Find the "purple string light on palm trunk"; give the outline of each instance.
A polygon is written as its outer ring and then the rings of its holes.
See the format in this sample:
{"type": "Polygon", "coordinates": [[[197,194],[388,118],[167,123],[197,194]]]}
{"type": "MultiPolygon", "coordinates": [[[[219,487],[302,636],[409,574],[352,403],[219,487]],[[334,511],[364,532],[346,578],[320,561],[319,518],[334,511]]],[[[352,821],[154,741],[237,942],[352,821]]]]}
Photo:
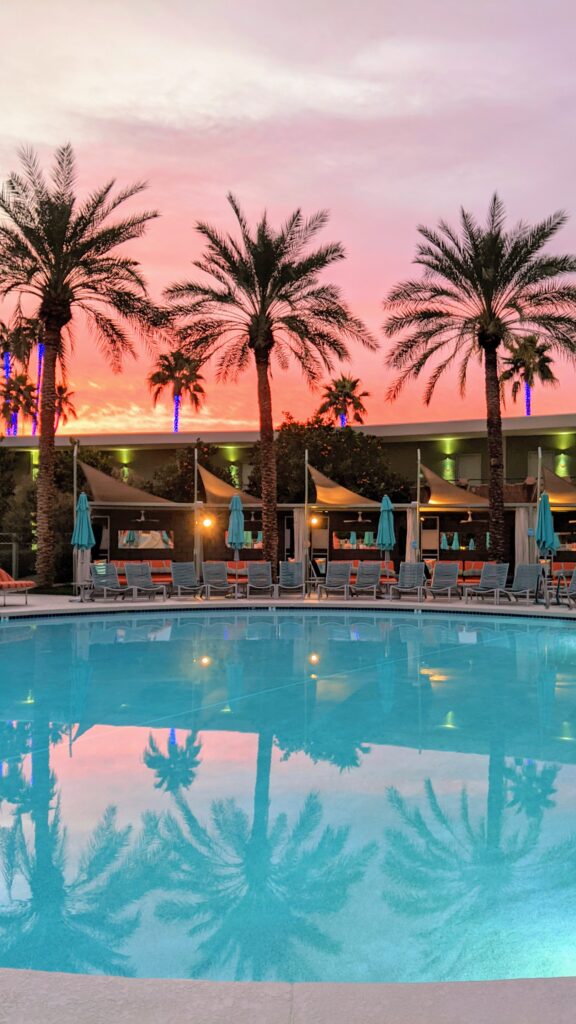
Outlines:
{"type": "MultiPolygon", "coordinates": [[[[11,377],[11,359],[9,351],[5,351],[3,355],[3,368],[5,379],[6,384],[8,383],[11,377]]],[[[11,436],[12,428],[11,421],[7,423],[7,428],[6,430],[7,436],[11,436]]]]}
{"type": "Polygon", "coordinates": [[[33,418],[32,431],[32,435],[36,437],[38,426],[38,411],[40,399],[44,354],[45,348],[44,344],[40,342],[38,345],[37,379],[37,387],[36,410],[33,418]]]}

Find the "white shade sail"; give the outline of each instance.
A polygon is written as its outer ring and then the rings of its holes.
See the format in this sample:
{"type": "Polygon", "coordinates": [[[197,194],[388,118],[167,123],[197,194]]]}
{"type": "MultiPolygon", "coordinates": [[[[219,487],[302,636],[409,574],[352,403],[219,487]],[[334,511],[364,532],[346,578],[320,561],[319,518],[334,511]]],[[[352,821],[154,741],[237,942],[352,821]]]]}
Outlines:
{"type": "Polygon", "coordinates": [[[380,502],[365,498],[340,485],[309,465],[308,469],[316,490],[316,503],[326,507],[339,508],[350,508],[369,507],[380,508],[380,502]]]}

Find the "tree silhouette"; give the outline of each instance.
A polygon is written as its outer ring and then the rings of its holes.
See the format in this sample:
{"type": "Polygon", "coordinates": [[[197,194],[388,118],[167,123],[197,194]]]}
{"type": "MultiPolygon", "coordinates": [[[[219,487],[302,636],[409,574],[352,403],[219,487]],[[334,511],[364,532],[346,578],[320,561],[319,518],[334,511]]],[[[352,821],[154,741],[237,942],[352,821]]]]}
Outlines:
{"type": "Polygon", "coordinates": [[[418,972],[421,981],[423,967],[426,977],[437,981],[439,976],[453,980],[482,976],[487,957],[494,959],[494,946],[501,931],[501,915],[522,907],[522,903],[531,893],[542,869],[540,860],[535,855],[541,832],[542,816],[533,816],[514,830],[489,819],[499,811],[498,802],[489,796],[486,815],[475,821],[471,818],[467,789],[461,789],[459,815],[453,817],[439,804],[432,781],[425,781],[426,808],[412,807],[394,787],[388,791],[388,799],[402,826],[385,829],[387,845],[383,866],[386,878],[385,901],[398,914],[424,921],[419,937],[424,943],[424,963],[418,972]]]}
{"type": "Polygon", "coordinates": [[[189,937],[201,940],[190,968],[191,977],[204,977],[219,968],[228,968],[237,980],[275,978],[292,981],[314,976],[306,957],[306,949],[336,955],[341,945],[326,933],[312,918],[337,913],[346,903],[351,886],[361,880],[377,845],[370,844],[349,853],[346,849],[350,828],[321,827],[322,807],[318,794],[310,793],[293,828],[289,828],[286,814],[279,814],[266,831],[262,832],[262,808],[255,807],[252,828],[247,814],[232,800],[212,802],[212,830],[202,827],[181,795],[176,798],[181,818],[169,815],[162,820],[162,842],[172,872],[164,884],[177,892],[177,898],[160,902],[157,912],[161,920],[186,923],[189,937]]]}
{"type": "Polygon", "coordinates": [[[149,735],[148,745],[143,755],[144,765],[154,771],[156,777],[155,788],[164,790],[170,793],[175,793],[182,788],[187,789],[194,780],[200,764],[201,743],[197,741],[197,735],[193,732],[189,733],[182,747],[178,744],[172,731],[168,740],[166,754],[163,754],[152,734],[149,735]]]}

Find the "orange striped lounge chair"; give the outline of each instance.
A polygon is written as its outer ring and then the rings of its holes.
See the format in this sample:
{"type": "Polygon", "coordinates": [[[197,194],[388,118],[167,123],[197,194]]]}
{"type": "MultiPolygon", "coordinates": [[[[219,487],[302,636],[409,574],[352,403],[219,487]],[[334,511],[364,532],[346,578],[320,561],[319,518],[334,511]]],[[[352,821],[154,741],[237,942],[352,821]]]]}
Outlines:
{"type": "Polygon", "coordinates": [[[0,592],[3,598],[3,605],[6,606],[6,597],[11,594],[23,594],[25,598],[25,603],[28,604],[28,591],[32,589],[37,585],[34,582],[25,580],[15,580],[4,570],[0,568],[0,592]]]}

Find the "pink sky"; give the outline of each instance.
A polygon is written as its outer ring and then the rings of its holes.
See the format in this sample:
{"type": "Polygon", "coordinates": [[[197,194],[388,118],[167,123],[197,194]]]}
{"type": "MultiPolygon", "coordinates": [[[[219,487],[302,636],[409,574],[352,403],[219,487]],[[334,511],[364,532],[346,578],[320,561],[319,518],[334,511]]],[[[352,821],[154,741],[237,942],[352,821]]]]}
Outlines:
{"type": "MultiPolygon", "coordinates": [[[[54,145],[70,140],[78,153],[80,188],[91,187],[114,175],[122,185],[144,177],[151,184],[144,202],[163,214],[131,252],[141,260],[156,299],[169,282],[184,277],[199,249],[192,227],[196,219],[206,219],[225,229],[232,226],[225,196],[232,189],[252,219],[265,207],[277,222],[299,205],[306,214],[327,206],[332,218],[324,238],[343,241],[349,258],[331,274],[354,310],[379,334],[383,298],[392,283],[410,273],[418,222],[454,221],[461,203],[483,216],[491,193],[498,188],[513,219],[533,220],[574,205],[576,76],[573,58],[576,10],[570,1],[484,0],[480,3],[373,0],[318,0],[279,5],[257,0],[214,0],[205,6],[185,0],[140,0],[139,4],[81,0],[30,0],[25,4],[8,4],[2,15],[4,49],[1,67],[0,177],[16,166],[18,145],[33,145],[47,161],[54,145]]],[[[153,411],[145,380],[151,366],[145,354],[114,378],[89,339],[79,334],[69,373],[79,417],[71,432],[165,430],[172,424],[169,400],[153,411]]],[[[422,385],[413,386],[394,406],[383,401],[389,375],[384,368],[385,341],[378,355],[356,351],[349,369],[370,392],[369,422],[457,418],[483,415],[481,380],[474,377],[464,403],[448,380],[428,410],[421,403],[422,385]]],[[[207,372],[207,401],[199,417],[183,409],[182,430],[254,427],[255,382],[252,370],[236,385],[216,386],[207,372]]],[[[295,371],[274,376],[275,421],[285,409],[304,417],[319,403],[295,371]]],[[[534,394],[534,413],[573,411],[574,372],[561,365],[562,387],[534,394]]],[[[576,220],[570,220],[557,245],[576,252],[576,220]]]]}

